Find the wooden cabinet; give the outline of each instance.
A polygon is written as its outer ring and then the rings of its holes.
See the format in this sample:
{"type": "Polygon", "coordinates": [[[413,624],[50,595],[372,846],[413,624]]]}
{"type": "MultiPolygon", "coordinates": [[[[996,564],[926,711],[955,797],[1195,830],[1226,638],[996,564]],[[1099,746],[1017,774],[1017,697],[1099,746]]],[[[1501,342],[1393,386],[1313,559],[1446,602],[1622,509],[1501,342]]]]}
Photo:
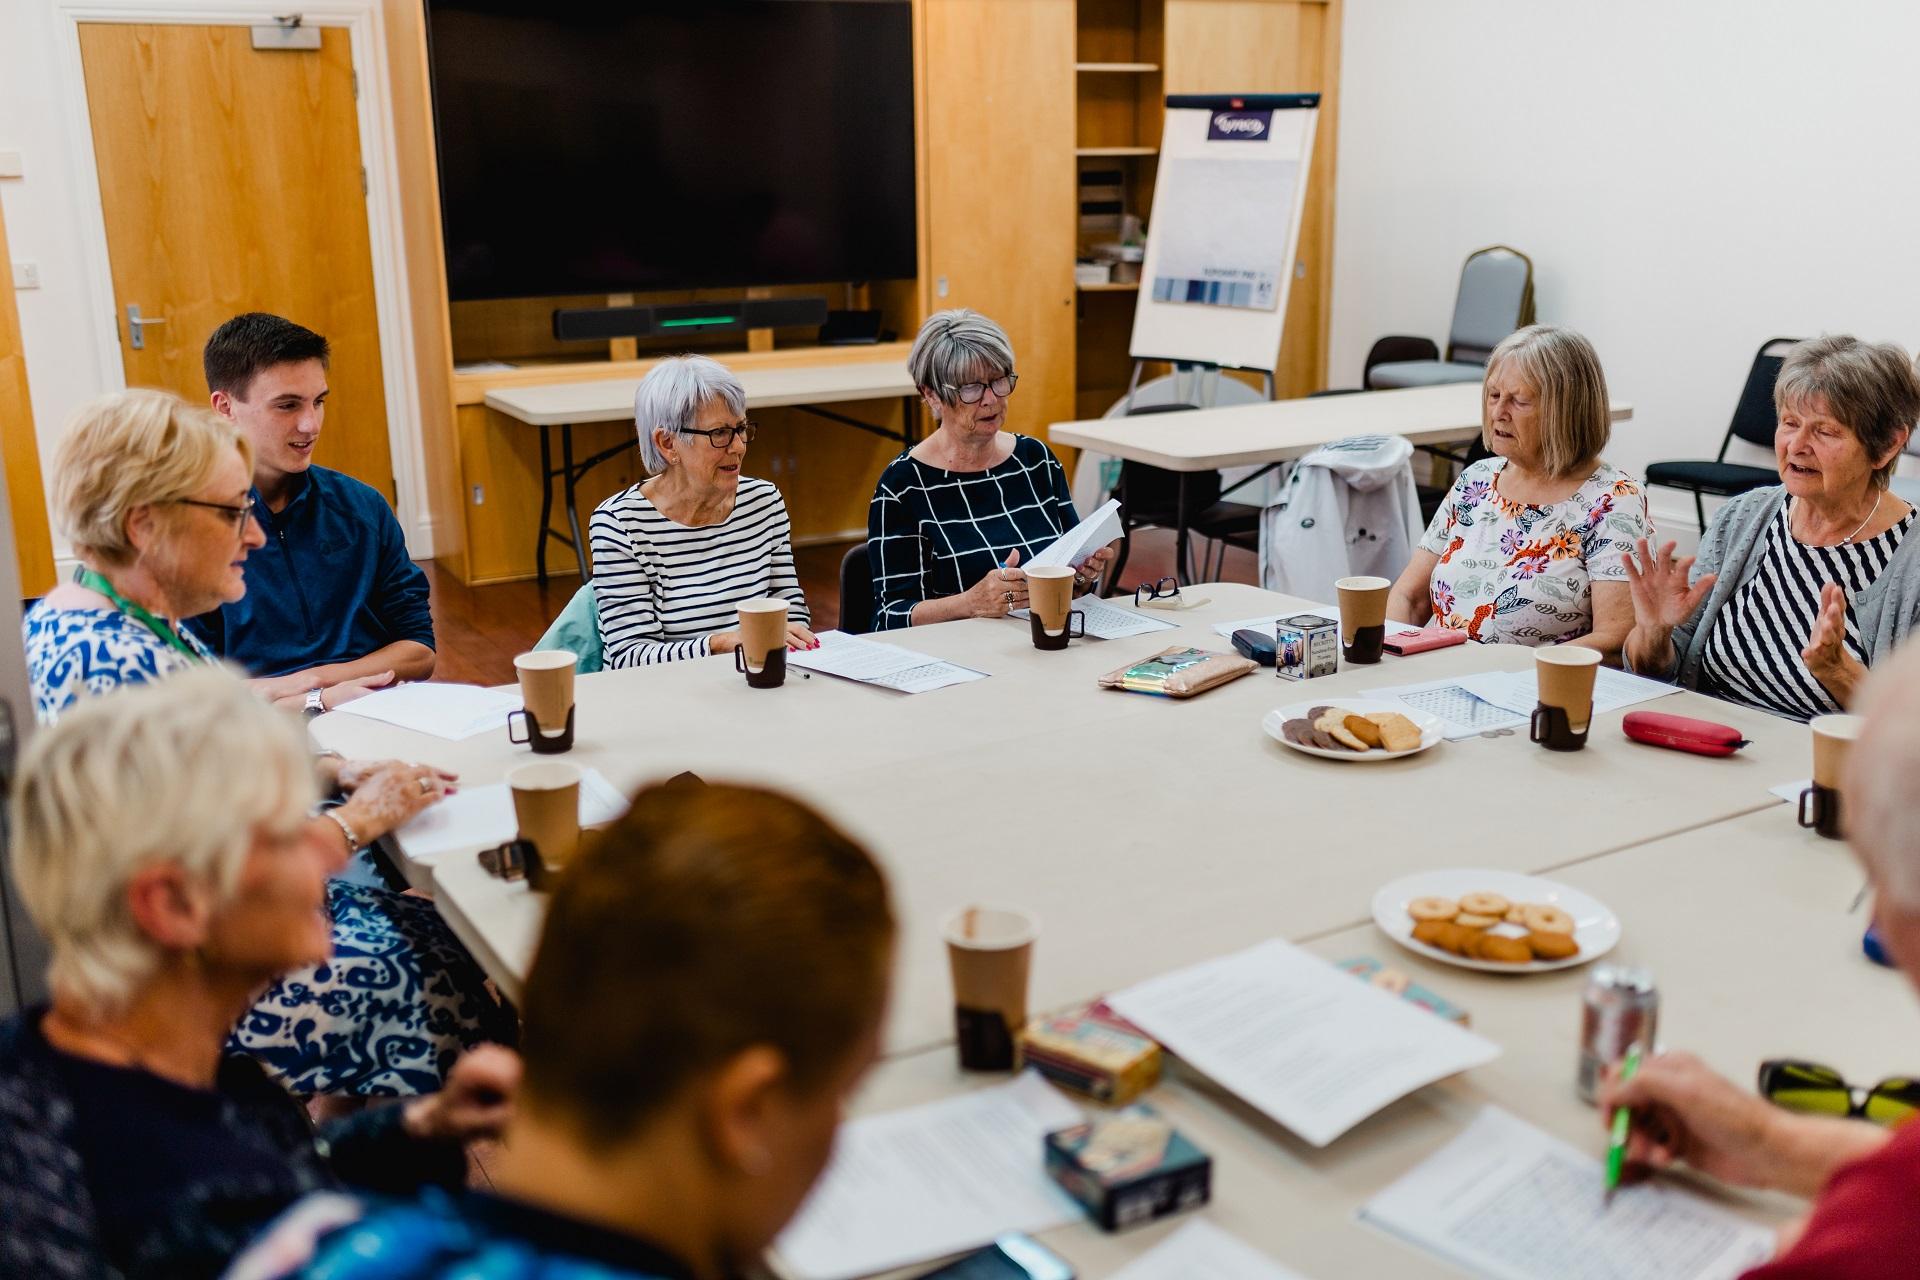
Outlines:
{"type": "Polygon", "coordinates": [[[55,582],[50,530],[30,401],[26,365],[14,294],[4,222],[0,222],[0,455],[4,456],[7,502],[11,512],[20,590],[26,598],[38,597],[51,589],[55,582]]]}

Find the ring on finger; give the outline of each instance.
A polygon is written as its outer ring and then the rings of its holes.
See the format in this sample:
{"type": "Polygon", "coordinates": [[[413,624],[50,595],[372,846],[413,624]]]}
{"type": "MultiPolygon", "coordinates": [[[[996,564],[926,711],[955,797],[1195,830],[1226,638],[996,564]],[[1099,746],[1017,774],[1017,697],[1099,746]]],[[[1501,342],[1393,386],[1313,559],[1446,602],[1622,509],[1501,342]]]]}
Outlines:
{"type": "Polygon", "coordinates": [[[432,790],[432,781],[427,777],[423,776],[416,779],[422,794],[430,794],[432,790]]]}

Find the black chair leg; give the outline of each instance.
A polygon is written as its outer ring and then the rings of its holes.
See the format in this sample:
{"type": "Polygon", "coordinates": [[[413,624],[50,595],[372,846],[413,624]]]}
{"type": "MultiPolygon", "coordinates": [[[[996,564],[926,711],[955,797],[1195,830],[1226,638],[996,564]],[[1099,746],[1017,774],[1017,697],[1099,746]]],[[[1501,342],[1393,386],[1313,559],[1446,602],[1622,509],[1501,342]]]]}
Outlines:
{"type": "Polygon", "coordinates": [[[1119,547],[1114,564],[1110,570],[1107,580],[1111,590],[1119,590],[1121,578],[1129,556],[1131,541],[1131,525],[1123,519],[1123,530],[1119,543],[1119,547]]]}
{"type": "Polygon", "coordinates": [[[1694,493],[1696,505],[1696,513],[1699,531],[1704,535],[1706,524],[1704,513],[1704,505],[1703,496],[1700,490],[1696,489],[1694,493]]]}

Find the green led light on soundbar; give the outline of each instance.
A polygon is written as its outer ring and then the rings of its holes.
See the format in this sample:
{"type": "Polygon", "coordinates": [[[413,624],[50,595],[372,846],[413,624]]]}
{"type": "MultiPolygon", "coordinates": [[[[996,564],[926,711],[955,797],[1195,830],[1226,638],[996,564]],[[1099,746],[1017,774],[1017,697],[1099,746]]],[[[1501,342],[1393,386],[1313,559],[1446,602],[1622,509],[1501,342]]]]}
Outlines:
{"type": "Polygon", "coordinates": [[[739,322],[738,316],[723,316],[701,317],[662,320],[658,322],[659,328],[694,327],[731,324],[739,322]]]}

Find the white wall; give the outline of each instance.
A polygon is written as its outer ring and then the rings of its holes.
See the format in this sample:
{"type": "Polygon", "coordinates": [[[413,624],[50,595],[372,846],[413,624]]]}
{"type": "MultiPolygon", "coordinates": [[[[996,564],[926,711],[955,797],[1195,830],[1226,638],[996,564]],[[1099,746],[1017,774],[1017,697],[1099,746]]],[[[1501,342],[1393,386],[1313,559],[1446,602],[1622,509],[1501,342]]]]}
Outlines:
{"type": "MultiPolygon", "coordinates": [[[[1506,242],[1534,260],[1538,319],[1580,328],[1600,350],[1613,394],[1636,405],[1635,419],[1617,429],[1608,459],[1636,474],[1651,460],[1713,456],[1756,348],[1768,337],[1838,332],[1920,346],[1920,5],[1894,0],[1347,0],[1343,50],[1330,384],[1355,386],[1370,342],[1387,333],[1427,334],[1443,345],[1461,260],[1477,247],[1506,242]]],[[[1694,521],[1691,498],[1672,490],[1652,490],[1655,522],[1677,534],[1694,521]]]]}

